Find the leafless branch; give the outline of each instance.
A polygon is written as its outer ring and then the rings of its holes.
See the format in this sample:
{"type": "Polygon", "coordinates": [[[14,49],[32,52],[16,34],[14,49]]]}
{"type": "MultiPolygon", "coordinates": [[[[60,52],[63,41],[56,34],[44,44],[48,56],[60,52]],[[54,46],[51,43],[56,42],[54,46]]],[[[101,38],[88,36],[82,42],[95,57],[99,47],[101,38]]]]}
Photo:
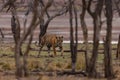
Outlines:
{"type": "MultiPolygon", "coordinates": [[[[44,8],[45,6],[45,5],[43,1],[44,0],[39,0],[39,2],[44,8]]],[[[48,18],[50,17],[50,16],[47,10],[45,11],[48,18]]]]}
{"type": "Polygon", "coordinates": [[[58,16],[63,15],[63,14],[68,12],[68,5],[67,7],[63,7],[62,9],[52,16],[48,18],[48,19],[46,23],[47,26],[51,20],[58,16]]]}
{"type": "Polygon", "coordinates": [[[113,0],[114,4],[115,2],[116,9],[120,17],[120,6],[119,8],[120,1],[113,0]]]}
{"type": "Polygon", "coordinates": [[[38,14],[37,10],[37,6],[35,5],[38,5],[37,1],[35,2],[34,7],[33,17],[30,25],[29,26],[29,27],[26,33],[25,32],[25,36],[24,34],[20,42],[21,43],[27,38],[29,34],[33,32],[35,28],[39,25],[41,21],[44,16],[45,11],[51,6],[53,0],[49,0],[47,4],[46,6],[45,4],[45,8],[42,9],[41,14],[39,17],[39,21],[37,21],[38,14]]]}
{"type": "Polygon", "coordinates": [[[12,5],[13,7],[13,3],[17,0],[8,0],[5,4],[4,3],[0,9],[0,13],[4,8],[8,7],[7,12],[11,7],[12,5]]]}
{"type": "Polygon", "coordinates": [[[91,10],[91,5],[93,0],[89,0],[88,3],[87,10],[89,14],[90,14],[93,18],[94,14],[91,10]]]}
{"type": "MultiPolygon", "coordinates": [[[[48,20],[47,18],[46,23],[43,17],[42,22],[40,25],[40,29],[39,40],[39,44],[40,42],[41,37],[45,34],[49,24],[51,20],[53,20],[55,17],[63,15],[65,13],[67,13],[68,9],[68,4],[65,4],[59,11],[58,10],[56,14],[55,12],[55,14],[51,16],[49,14],[48,20]]],[[[39,18],[40,18],[40,17],[39,16],[39,18]]]]}

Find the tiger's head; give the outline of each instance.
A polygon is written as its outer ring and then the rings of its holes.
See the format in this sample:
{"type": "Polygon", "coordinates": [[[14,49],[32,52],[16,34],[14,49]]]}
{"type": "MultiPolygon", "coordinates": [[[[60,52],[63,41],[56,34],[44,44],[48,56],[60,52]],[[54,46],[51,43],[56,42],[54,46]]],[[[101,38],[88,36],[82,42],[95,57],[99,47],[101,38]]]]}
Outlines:
{"type": "Polygon", "coordinates": [[[57,42],[57,46],[62,46],[63,40],[63,36],[56,36],[57,42]]]}

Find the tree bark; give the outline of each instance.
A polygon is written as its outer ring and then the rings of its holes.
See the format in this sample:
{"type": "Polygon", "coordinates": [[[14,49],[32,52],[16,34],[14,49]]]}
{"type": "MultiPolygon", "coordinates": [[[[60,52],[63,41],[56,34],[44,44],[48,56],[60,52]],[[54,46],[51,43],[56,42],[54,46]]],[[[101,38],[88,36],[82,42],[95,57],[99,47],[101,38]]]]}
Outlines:
{"type": "Polygon", "coordinates": [[[103,0],[98,0],[96,7],[94,12],[90,11],[92,10],[90,9],[92,0],[89,0],[88,9],[89,14],[91,15],[93,19],[94,29],[93,42],[93,50],[92,55],[90,59],[88,71],[88,76],[91,77],[97,77],[97,75],[98,77],[97,72],[95,67],[98,54],[98,50],[99,42],[100,35],[101,25],[102,27],[101,22],[101,15],[103,4],[103,0]]]}
{"type": "Polygon", "coordinates": [[[72,72],[75,72],[75,61],[76,63],[74,52],[74,42],[73,31],[74,33],[73,28],[73,13],[72,12],[73,8],[73,4],[72,0],[69,0],[70,4],[69,2],[69,12],[70,20],[69,18],[70,24],[70,48],[71,52],[72,66],[72,72]]]}
{"type": "MultiPolygon", "coordinates": [[[[20,25],[16,11],[14,7],[11,9],[12,14],[11,21],[11,25],[14,39],[15,43],[15,56],[16,70],[16,76],[19,80],[20,77],[22,77],[22,68],[20,59],[21,47],[19,46],[20,44],[19,45],[20,37],[20,25]]],[[[13,2],[13,4],[14,4],[14,3],[13,2]]]]}
{"type": "Polygon", "coordinates": [[[83,36],[85,45],[85,51],[86,49],[85,54],[85,60],[86,64],[85,62],[86,66],[86,73],[88,70],[88,59],[89,61],[88,57],[87,52],[88,54],[88,31],[87,26],[84,19],[87,7],[86,2],[85,0],[82,0],[82,13],[80,15],[81,23],[81,27],[83,32],[83,36]]]}
{"type": "MultiPolygon", "coordinates": [[[[13,11],[14,10],[10,10],[12,11],[11,24],[11,28],[13,35],[13,39],[14,37],[15,44],[18,44],[18,40],[20,40],[20,26],[18,18],[16,13],[15,10],[13,11]]],[[[20,47],[20,56],[22,56],[23,55],[20,47]]]]}
{"type": "Polygon", "coordinates": [[[74,45],[73,49],[74,47],[74,53],[75,63],[76,65],[77,58],[77,54],[78,42],[78,21],[77,10],[75,6],[75,2],[73,2],[73,6],[75,19],[75,38],[74,45]]]}
{"type": "Polygon", "coordinates": [[[104,57],[105,63],[105,77],[108,78],[113,78],[114,77],[112,63],[112,56],[111,47],[112,33],[112,20],[113,16],[112,7],[112,0],[105,0],[106,11],[106,15],[105,15],[107,19],[107,31],[105,45],[105,54],[104,52],[105,56],[105,59],[104,57]]]}
{"type": "Polygon", "coordinates": [[[75,68],[76,68],[76,58],[77,58],[77,45],[78,45],[78,19],[77,19],[77,11],[76,11],[76,8],[74,3],[74,1],[71,0],[69,0],[69,16],[70,18],[69,18],[69,23],[70,23],[70,50],[71,50],[71,58],[72,60],[71,60],[71,65],[72,65],[72,72],[75,72],[75,68]],[[74,27],[73,27],[73,16],[75,16],[75,35],[74,35],[74,27]],[[74,12],[74,14],[73,13],[74,12]],[[74,37],[75,36],[75,37],[74,37]]]}
{"type": "Polygon", "coordinates": [[[119,35],[118,43],[117,47],[117,51],[116,58],[119,59],[120,59],[120,33],[119,35]]]}
{"type": "Polygon", "coordinates": [[[27,77],[29,75],[27,67],[27,61],[28,55],[30,48],[30,47],[32,40],[33,35],[31,33],[30,37],[29,42],[28,42],[26,50],[23,57],[23,64],[24,76],[27,77]]]}

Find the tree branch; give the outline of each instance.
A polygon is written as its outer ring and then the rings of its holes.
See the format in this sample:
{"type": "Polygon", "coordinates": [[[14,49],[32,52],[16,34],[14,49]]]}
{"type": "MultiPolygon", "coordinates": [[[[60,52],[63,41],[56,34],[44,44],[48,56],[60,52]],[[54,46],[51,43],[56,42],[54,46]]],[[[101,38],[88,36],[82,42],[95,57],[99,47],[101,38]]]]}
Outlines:
{"type": "Polygon", "coordinates": [[[88,3],[87,10],[89,14],[93,17],[94,16],[94,12],[91,11],[91,5],[93,0],[89,0],[88,3]]]}

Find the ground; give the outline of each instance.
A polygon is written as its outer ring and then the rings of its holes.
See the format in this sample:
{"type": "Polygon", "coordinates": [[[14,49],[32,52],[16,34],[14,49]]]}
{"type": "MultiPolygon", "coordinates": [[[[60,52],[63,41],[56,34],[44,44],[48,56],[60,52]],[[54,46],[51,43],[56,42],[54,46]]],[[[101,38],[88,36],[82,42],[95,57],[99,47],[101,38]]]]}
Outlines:
{"type": "MultiPolygon", "coordinates": [[[[30,73],[31,74],[27,77],[22,77],[21,80],[106,80],[103,75],[104,74],[103,70],[104,70],[103,56],[102,51],[102,45],[100,45],[99,49],[101,54],[97,55],[99,56],[98,59],[97,64],[96,66],[97,70],[101,76],[100,75],[97,79],[93,78],[91,79],[86,77],[81,74],[73,75],[61,75],[59,74],[57,75],[58,72],[69,71],[71,70],[71,65],[70,52],[66,52],[65,51],[64,56],[60,56],[60,52],[56,52],[58,53],[56,57],[49,57],[46,51],[42,51],[41,57],[37,58],[38,51],[30,51],[28,59],[28,69],[30,73]]],[[[14,55],[13,50],[14,50],[12,46],[14,45],[12,44],[6,44],[6,43],[0,47],[0,76],[0,80],[16,80],[14,73],[15,73],[15,66],[14,55]]],[[[113,64],[114,72],[116,76],[117,77],[113,80],[119,80],[120,78],[120,60],[118,60],[115,58],[115,54],[116,50],[113,50],[112,59],[113,57],[113,64]]],[[[85,71],[85,67],[84,54],[83,52],[78,52],[76,67],[76,70],[79,71],[85,71]]],[[[65,49],[69,50],[69,44],[63,44],[64,48],[65,49]]],[[[81,44],[79,44],[78,48],[80,49],[84,49],[83,45],[81,44]]],[[[92,50],[91,45],[89,45],[89,49],[92,50]]],[[[112,45],[114,46],[112,48],[116,49],[116,45],[112,45]]],[[[32,46],[34,48],[38,48],[33,45],[32,46]]],[[[25,44],[23,47],[25,48],[25,44]]],[[[44,49],[46,49],[45,47],[44,49]]]]}

